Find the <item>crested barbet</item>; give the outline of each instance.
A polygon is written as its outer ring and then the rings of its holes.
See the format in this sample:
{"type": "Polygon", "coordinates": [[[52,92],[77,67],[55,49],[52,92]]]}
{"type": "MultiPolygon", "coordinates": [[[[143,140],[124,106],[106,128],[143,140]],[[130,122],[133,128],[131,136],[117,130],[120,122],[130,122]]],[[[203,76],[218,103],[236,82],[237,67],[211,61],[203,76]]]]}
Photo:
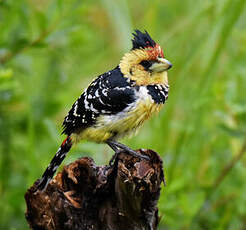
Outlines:
{"type": "Polygon", "coordinates": [[[82,140],[108,144],[116,153],[123,150],[137,157],[141,158],[150,159],[146,156],[138,153],[117,141],[119,139],[131,133],[136,133],[140,126],[155,113],[159,111],[167,99],[169,89],[167,71],[173,66],[168,60],[164,58],[163,50],[161,49],[160,45],[155,42],[146,31],[143,33],[138,30],[136,30],[132,40],[132,49],[122,57],[117,67],[99,76],[87,87],[79,98],[75,102],[65,118],[63,124],[63,132],[67,137],[63,142],[44,173],[38,184],[38,190],[44,190],[69,151],[72,145],[82,140]]]}

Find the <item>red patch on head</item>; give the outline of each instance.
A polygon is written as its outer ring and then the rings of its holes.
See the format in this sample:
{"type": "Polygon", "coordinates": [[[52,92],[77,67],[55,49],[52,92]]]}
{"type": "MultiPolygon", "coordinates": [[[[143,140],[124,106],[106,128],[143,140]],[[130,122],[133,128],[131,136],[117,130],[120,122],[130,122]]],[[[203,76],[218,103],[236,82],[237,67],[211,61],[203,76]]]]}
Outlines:
{"type": "Polygon", "coordinates": [[[156,43],[155,47],[149,46],[150,47],[146,47],[146,49],[149,54],[151,60],[154,60],[158,58],[159,57],[165,58],[164,57],[163,51],[158,43],[157,45],[156,43]]]}

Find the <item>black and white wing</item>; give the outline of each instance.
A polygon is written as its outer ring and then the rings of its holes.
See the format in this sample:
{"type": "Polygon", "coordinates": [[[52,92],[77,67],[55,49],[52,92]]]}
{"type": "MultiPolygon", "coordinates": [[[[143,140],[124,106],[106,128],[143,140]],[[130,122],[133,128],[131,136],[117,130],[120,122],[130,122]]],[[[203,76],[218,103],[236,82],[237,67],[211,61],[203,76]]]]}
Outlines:
{"type": "Polygon", "coordinates": [[[65,118],[63,124],[63,133],[69,135],[75,132],[79,132],[82,130],[95,124],[98,116],[103,114],[108,115],[116,114],[122,111],[130,104],[136,100],[135,95],[134,87],[135,82],[127,78],[123,77],[119,67],[116,68],[99,76],[98,78],[94,80],[78,99],[73,105],[67,116],[65,118]]]}

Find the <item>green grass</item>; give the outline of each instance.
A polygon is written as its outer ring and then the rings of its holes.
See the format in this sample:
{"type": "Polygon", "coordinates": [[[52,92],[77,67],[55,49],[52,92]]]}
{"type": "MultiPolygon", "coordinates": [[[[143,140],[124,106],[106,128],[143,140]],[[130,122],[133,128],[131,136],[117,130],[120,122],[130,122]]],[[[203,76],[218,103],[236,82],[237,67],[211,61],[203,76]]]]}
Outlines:
{"type": "MultiPolygon", "coordinates": [[[[163,47],[165,56],[174,64],[169,74],[170,89],[169,100],[160,114],[147,123],[137,136],[123,141],[134,148],[151,148],[160,153],[163,158],[167,182],[167,186],[163,187],[159,204],[161,218],[160,229],[246,229],[246,187],[245,183],[246,167],[245,149],[246,137],[246,27],[245,0],[183,1],[176,0],[170,1],[152,0],[132,1],[128,0],[76,1],[54,0],[36,1],[18,0],[0,0],[0,198],[0,229],[28,229],[24,216],[25,209],[24,194],[26,190],[41,175],[63,138],[60,134],[63,119],[72,104],[91,80],[96,76],[116,66],[122,56],[131,46],[130,40],[133,29],[146,29],[163,47]]],[[[64,163],[70,162],[82,155],[91,155],[98,164],[106,164],[112,153],[106,146],[89,143],[81,143],[71,151],[64,163]]]]}

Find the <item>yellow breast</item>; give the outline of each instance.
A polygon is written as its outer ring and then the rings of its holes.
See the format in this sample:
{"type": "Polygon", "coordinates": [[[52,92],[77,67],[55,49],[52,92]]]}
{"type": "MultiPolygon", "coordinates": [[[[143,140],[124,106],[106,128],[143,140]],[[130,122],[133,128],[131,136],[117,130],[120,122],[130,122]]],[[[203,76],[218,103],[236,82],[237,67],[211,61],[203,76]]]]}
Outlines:
{"type": "Polygon", "coordinates": [[[142,126],[143,122],[149,119],[153,113],[158,112],[161,108],[163,104],[155,104],[151,97],[147,92],[147,88],[143,87],[139,91],[137,100],[120,113],[112,115],[103,115],[99,116],[95,125],[84,130],[81,133],[72,135],[73,140],[77,142],[83,139],[95,142],[104,142],[110,138],[113,137],[117,138],[134,133],[138,130],[138,128],[142,126]]]}

